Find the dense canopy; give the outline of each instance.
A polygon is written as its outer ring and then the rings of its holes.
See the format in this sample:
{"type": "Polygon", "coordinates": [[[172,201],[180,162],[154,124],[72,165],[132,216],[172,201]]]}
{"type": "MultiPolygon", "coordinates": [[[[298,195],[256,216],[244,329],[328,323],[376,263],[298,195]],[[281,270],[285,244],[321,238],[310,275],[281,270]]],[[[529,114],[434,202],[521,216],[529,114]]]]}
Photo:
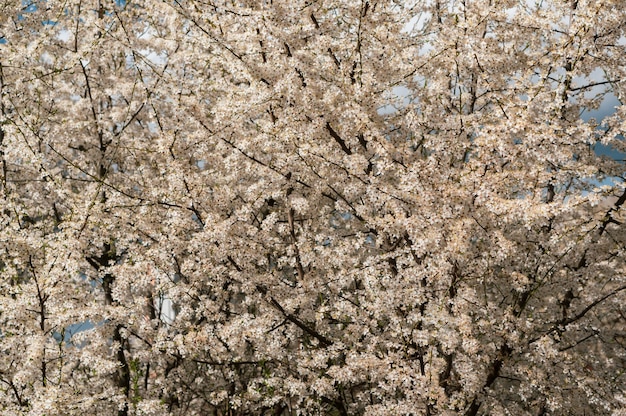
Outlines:
{"type": "Polygon", "coordinates": [[[170,0],[0,0],[0,412],[4,415],[464,415],[623,414],[626,402],[626,300],[623,156],[625,131],[626,9],[620,1],[550,0],[397,0],[170,0]],[[599,117],[599,107],[612,99],[618,105],[599,117]]]}

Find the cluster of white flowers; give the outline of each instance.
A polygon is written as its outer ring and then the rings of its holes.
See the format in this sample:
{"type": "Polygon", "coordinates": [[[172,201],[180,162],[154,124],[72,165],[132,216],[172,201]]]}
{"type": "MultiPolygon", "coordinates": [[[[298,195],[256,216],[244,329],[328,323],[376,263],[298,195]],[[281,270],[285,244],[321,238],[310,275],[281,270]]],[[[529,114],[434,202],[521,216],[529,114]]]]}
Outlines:
{"type": "Polygon", "coordinates": [[[0,0],[0,412],[4,414],[231,415],[292,414],[388,415],[401,414],[621,414],[624,404],[626,345],[623,162],[626,109],[621,104],[606,118],[596,113],[603,100],[624,99],[626,9],[617,2],[490,0],[456,1],[292,0],[198,3],[148,0],[36,2],[0,0]]]}

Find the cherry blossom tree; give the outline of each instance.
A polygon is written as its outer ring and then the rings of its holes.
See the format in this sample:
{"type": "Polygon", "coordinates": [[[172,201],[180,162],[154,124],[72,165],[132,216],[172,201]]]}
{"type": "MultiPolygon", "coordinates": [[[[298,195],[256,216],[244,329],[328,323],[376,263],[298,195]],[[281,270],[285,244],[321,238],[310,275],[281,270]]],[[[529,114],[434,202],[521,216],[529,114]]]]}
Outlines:
{"type": "Polygon", "coordinates": [[[413,0],[388,2],[373,0],[158,1],[152,0],[1,0],[0,27],[0,199],[0,408],[5,415],[323,415],[623,414],[626,403],[626,301],[623,162],[600,154],[600,147],[623,155],[626,10],[616,1],[413,0]],[[608,96],[621,103],[603,119],[590,118],[608,96]]]}

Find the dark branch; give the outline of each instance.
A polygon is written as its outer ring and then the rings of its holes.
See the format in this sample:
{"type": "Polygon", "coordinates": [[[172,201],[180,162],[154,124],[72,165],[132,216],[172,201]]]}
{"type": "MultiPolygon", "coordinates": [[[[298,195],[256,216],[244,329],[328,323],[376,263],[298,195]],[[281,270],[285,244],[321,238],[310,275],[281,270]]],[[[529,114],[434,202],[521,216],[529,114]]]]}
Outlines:
{"type": "Polygon", "coordinates": [[[339,144],[341,148],[346,154],[351,155],[352,153],[350,149],[346,144],[345,142],[332,127],[329,122],[327,122],[325,127],[333,139],[339,144]]]}

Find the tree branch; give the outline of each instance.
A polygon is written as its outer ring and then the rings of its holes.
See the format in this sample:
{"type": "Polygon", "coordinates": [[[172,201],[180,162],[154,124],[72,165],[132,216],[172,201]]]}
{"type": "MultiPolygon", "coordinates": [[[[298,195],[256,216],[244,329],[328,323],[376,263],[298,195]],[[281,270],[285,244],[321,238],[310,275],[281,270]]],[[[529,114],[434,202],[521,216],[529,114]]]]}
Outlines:
{"type": "Polygon", "coordinates": [[[332,127],[329,122],[327,122],[325,127],[333,139],[339,144],[341,148],[347,155],[351,155],[353,153],[352,152],[345,142],[332,127]]]}

